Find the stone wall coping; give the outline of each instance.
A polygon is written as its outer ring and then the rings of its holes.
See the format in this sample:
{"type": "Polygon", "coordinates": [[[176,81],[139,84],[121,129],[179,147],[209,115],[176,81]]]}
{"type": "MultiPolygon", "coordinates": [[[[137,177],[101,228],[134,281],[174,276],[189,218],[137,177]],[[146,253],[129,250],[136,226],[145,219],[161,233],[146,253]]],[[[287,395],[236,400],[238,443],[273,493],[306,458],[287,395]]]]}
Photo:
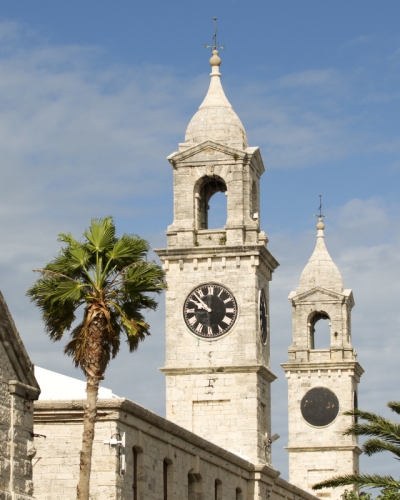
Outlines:
{"type": "MultiPolygon", "coordinates": [[[[332,370],[353,370],[360,377],[365,371],[357,361],[344,361],[309,362],[296,362],[280,363],[281,367],[283,368],[285,372],[290,371],[297,372],[295,371],[307,372],[305,371],[332,370]]],[[[339,351],[343,349],[337,349],[339,351]]]]}
{"type": "Polygon", "coordinates": [[[16,380],[9,380],[9,390],[10,394],[15,394],[22,397],[31,399],[33,400],[37,400],[40,394],[40,389],[37,387],[33,387],[29,385],[20,382],[16,380]]]}
{"type": "Polygon", "coordinates": [[[40,393],[40,389],[34,374],[34,368],[32,363],[21,339],[5,300],[0,291],[0,338],[12,367],[19,382],[36,390],[38,395],[33,399],[37,399],[40,393]]]}
{"type": "Polygon", "coordinates": [[[159,368],[160,371],[169,376],[199,374],[207,374],[240,373],[258,373],[271,383],[278,378],[266,366],[261,364],[259,365],[238,365],[234,366],[212,367],[165,367],[159,368]]]}
{"type": "Polygon", "coordinates": [[[287,492],[288,491],[303,498],[303,499],[310,500],[316,500],[317,498],[316,496],[303,490],[300,488],[288,482],[279,476],[275,481],[275,487],[279,487],[283,489],[287,492]]]}

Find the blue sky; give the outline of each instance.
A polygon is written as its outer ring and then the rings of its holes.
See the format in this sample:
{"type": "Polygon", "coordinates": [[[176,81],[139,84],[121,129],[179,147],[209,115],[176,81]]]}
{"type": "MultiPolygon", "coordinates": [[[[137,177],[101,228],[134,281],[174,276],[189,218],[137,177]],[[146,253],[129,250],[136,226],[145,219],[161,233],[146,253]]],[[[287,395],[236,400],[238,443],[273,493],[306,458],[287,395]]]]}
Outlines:
{"type": "MultiPolygon", "coordinates": [[[[286,382],[279,364],[287,360],[287,348],[291,341],[291,311],[287,296],[295,287],[315,244],[315,214],[318,206],[318,194],[323,193],[327,246],[343,275],[345,287],[353,289],[356,303],[353,313],[353,342],[365,371],[360,387],[359,406],[384,412],[385,402],[398,396],[398,358],[399,244],[400,110],[400,36],[398,31],[399,1],[236,0],[191,2],[175,1],[18,1],[3,3],[0,9],[0,211],[0,286],[35,364],[81,378],[62,353],[62,346],[50,344],[43,333],[39,315],[23,294],[35,277],[31,271],[49,261],[58,250],[57,233],[69,231],[79,236],[91,218],[113,214],[120,231],[135,232],[150,240],[152,247],[165,246],[164,230],[172,221],[172,170],[166,158],[184,138],[185,129],[207,91],[209,79],[209,54],[202,46],[212,40],[212,16],[218,16],[219,41],[226,45],[221,70],[224,90],[244,124],[251,146],[260,146],[266,168],[262,181],[261,225],[270,239],[269,248],[281,264],[271,285],[272,337],[272,368],[279,377],[273,388],[273,429],[283,437],[274,444],[274,464],[287,478],[286,433],[286,382]]],[[[161,301],[158,312],[149,316],[154,332],[136,356],[122,352],[118,361],[111,364],[105,383],[107,387],[162,414],[164,410],[164,376],[156,370],[164,360],[164,307],[161,301]]],[[[363,469],[396,472],[394,460],[384,455],[375,459],[362,459],[363,469]]]]}

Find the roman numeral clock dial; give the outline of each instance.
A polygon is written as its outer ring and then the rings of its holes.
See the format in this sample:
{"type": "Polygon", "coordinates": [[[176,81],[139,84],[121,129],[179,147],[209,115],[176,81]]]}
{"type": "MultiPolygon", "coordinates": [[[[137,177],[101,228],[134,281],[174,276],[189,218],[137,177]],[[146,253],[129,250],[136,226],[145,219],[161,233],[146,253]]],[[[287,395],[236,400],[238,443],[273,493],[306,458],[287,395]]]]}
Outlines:
{"type": "Polygon", "coordinates": [[[185,301],[183,309],[183,314],[186,325],[192,333],[203,338],[217,338],[227,333],[233,326],[237,317],[237,303],[232,293],[224,286],[213,283],[198,286],[190,292],[185,301]]]}

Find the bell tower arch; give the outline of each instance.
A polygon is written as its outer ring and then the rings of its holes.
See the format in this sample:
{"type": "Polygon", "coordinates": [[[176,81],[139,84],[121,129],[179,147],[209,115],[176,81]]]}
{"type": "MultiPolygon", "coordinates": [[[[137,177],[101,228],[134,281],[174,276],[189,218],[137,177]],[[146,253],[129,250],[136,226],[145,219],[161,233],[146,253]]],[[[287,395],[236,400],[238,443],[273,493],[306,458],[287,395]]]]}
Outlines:
{"type": "Polygon", "coordinates": [[[168,248],[156,250],[165,268],[168,287],[166,294],[166,362],[162,371],[166,374],[168,419],[227,449],[246,457],[253,463],[266,464],[270,462],[269,443],[271,432],[271,401],[270,384],[276,378],[270,370],[269,317],[269,282],[278,263],[267,248],[268,236],[260,229],[259,206],[259,183],[264,167],[259,148],[248,146],[245,129],[225,95],[221,83],[219,70],[221,62],[217,50],[213,50],[210,64],[212,69],[209,90],[204,100],[188,125],[184,142],[179,145],[179,150],[167,157],[173,168],[174,184],[174,219],[167,231],[168,248]],[[216,193],[223,193],[226,198],[227,218],[223,226],[210,229],[208,214],[210,201],[216,193]]]}
{"type": "Polygon", "coordinates": [[[343,436],[343,432],[352,424],[351,417],[342,415],[344,411],[352,410],[357,404],[358,384],[363,371],[356,359],[356,352],[352,345],[351,332],[351,312],[354,302],[352,291],[343,288],[343,281],[339,270],[329,255],[324,242],[324,225],[320,216],[317,226],[317,244],[309,261],[301,274],[299,287],[288,296],[292,305],[293,325],[293,341],[289,349],[289,362],[282,365],[288,379],[289,393],[289,441],[287,449],[289,453],[289,481],[314,495],[339,499],[345,488],[337,488],[316,493],[311,489],[313,485],[336,475],[357,473],[359,469],[359,456],[361,452],[356,436],[343,436]],[[318,347],[318,324],[327,322],[328,332],[323,348],[318,347]]]}

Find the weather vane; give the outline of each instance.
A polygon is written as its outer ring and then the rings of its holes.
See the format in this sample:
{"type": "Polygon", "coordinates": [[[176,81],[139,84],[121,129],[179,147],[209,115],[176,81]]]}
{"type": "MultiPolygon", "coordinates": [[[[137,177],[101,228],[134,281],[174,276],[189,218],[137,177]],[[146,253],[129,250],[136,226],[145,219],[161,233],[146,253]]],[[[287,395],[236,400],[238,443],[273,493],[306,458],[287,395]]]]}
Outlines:
{"type": "Polygon", "coordinates": [[[317,217],[322,219],[322,218],[326,217],[326,216],[322,214],[322,195],[320,194],[319,196],[320,200],[320,204],[318,208],[319,212],[319,214],[314,214],[314,217],[317,217]]]}
{"type": "Polygon", "coordinates": [[[204,48],[214,50],[220,49],[223,50],[225,49],[225,46],[217,44],[217,29],[216,24],[217,18],[215,17],[213,18],[214,24],[214,34],[212,38],[213,42],[213,44],[212,45],[204,44],[204,48]]]}

